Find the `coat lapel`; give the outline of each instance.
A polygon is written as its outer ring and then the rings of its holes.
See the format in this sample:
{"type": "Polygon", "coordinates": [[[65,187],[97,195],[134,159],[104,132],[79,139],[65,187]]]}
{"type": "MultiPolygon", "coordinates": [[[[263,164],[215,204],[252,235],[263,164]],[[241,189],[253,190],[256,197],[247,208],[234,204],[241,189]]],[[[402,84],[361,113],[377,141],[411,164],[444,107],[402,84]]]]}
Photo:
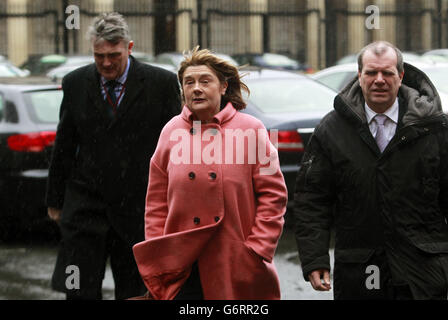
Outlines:
{"type": "Polygon", "coordinates": [[[143,83],[142,74],[140,68],[140,63],[131,56],[131,66],[130,66],[126,82],[126,86],[124,95],[122,100],[117,110],[116,114],[110,125],[111,128],[115,123],[122,120],[126,114],[133,106],[136,99],[142,94],[144,86],[143,83]]]}
{"type": "Polygon", "coordinates": [[[86,85],[88,98],[92,102],[94,109],[99,115],[107,124],[111,122],[110,110],[108,110],[103,98],[101,94],[100,82],[100,78],[96,68],[95,64],[92,64],[88,72],[87,81],[86,85]]]}

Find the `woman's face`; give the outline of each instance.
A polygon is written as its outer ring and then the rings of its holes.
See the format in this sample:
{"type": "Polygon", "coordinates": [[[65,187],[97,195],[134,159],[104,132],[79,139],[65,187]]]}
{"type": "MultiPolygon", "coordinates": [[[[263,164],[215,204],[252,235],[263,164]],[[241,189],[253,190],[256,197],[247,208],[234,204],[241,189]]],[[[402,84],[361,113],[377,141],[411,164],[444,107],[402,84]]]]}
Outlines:
{"type": "Polygon", "coordinates": [[[227,87],[227,82],[222,83],[218,78],[212,69],[205,65],[200,65],[198,66],[190,66],[185,69],[184,73],[182,86],[186,105],[197,118],[202,121],[211,121],[214,115],[220,111],[221,97],[225,94],[227,87]]]}

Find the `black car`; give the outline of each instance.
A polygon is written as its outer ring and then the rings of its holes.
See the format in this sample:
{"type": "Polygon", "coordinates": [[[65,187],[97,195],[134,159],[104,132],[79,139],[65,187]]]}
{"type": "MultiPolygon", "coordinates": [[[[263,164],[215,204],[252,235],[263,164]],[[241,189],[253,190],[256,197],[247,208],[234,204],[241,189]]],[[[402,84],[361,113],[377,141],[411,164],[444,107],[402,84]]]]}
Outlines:
{"type": "Polygon", "coordinates": [[[270,134],[275,130],[278,136],[278,150],[281,168],[288,189],[289,205],[293,198],[296,176],[304,150],[316,126],[320,121],[333,107],[333,102],[336,92],[304,75],[286,71],[262,69],[258,71],[242,71],[243,76],[242,80],[250,89],[247,108],[241,111],[247,113],[261,120],[270,134]]]}
{"type": "Polygon", "coordinates": [[[44,200],[50,155],[55,138],[60,106],[63,94],[60,86],[54,84],[46,78],[6,78],[0,80],[0,185],[1,189],[0,198],[0,238],[7,238],[14,235],[18,230],[29,230],[37,224],[50,223],[46,215],[44,200]]]}

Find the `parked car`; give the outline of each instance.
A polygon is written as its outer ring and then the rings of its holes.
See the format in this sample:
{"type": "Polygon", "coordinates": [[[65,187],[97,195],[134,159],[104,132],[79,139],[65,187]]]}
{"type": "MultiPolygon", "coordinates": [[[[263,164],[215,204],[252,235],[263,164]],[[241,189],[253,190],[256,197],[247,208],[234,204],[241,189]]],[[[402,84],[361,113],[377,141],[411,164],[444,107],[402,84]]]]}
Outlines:
{"type": "MultiPolygon", "coordinates": [[[[65,75],[74,70],[88,64],[94,63],[94,56],[75,56],[68,59],[66,63],[62,64],[59,66],[48,71],[46,76],[56,82],[61,80],[65,75]]],[[[135,58],[141,62],[157,66],[168,70],[176,73],[174,66],[152,62],[153,60],[152,56],[145,53],[137,52],[132,54],[135,58]]]]}
{"type": "MultiPolygon", "coordinates": [[[[75,55],[53,54],[38,54],[36,55],[31,55],[19,68],[29,70],[30,75],[37,76],[44,76],[51,70],[61,66],[64,66],[61,70],[66,69],[65,66],[69,66],[76,65],[81,66],[95,61],[91,55],[75,55]]],[[[153,55],[143,52],[137,51],[133,51],[133,56],[140,61],[145,62],[150,62],[154,60],[153,55]]],[[[52,73],[58,74],[63,71],[56,70],[52,73]]]]}
{"type": "Polygon", "coordinates": [[[161,68],[172,72],[177,74],[177,70],[173,65],[169,64],[165,64],[153,62],[146,62],[147,64],[161,68]]]}
{"type": "MultiPolygon", "coordinates": [[[[87,63],[85,64],[75,65],[65,66],[61,66],[54,69],[47,73],[47,77],[53,81],[56,82],[60,82],[64,76],[70,72],[87,64],[89,64],[87,63]]],[[[162,64],[151,62],[144,62],[147,64],[159,67],[165,69],[174,73],[176,73],[176,69],[172,65],[162,64]]]]}
{"type": "Polygon", "coordinates": [[[266,68],[284,70],[290,70],[301,71],[307,73],[312,73],[313,69],[307,65],[299,62],[284,55],[272,53],[265,53],[261,54],[251,53],[247,53],[243,54],[236,54],[231,56],[241,65],[245,65],[256,66],[266,68]]]}
{"type": "MultiPolygon", "coordinates": [[[[408,63],[417,62],[425,62],[425,60],[430,62],[432,62],[427,59],[424,58],[418,54],[413,52],[408,52],[404,51],[406,52],[402,52],[403,58],[405,62],[410,62],[408,63]]],[[[339,59],[335,64],[336,65],[341,65],[346,64],[357,63],[358,55],[359,54],[349,54],[339,59]]]]}
{"type": "Polygon", "coordinates": [[[315,73],[311,77],[332,89],[338,92],[340,92],[357,74],[358,67],[357,63],[346,63],[344,64],[338,65],[326,68],[315,73]]]}
{"type": "Polygon", "coordinates": [[[357,61],[357,54],[349,54],[345,56],[336,61],[335,65],[339,65],[348,64],[356,63],[357,61]]]}
{"type": "Polygon", "coordinates": [[[17,67],[8,60],[4,58],[0,62],[0,77],[26,77],[29,75],[29,71],[23,70],[17,67]]]}
{"type": "Polygon", "coordinates": [[[94,62],[94,57],[91,55],[76,55],[67,57],[66,61],[58,66],[49,70],[46,74],[46,76],[54,81],[60,80],[68,73],[76,69],[86,65],[94,62]]]}
{"type": "Polygon", "coordinates": [[[151,54],[144,52],[136,51],[132,51],[132,56],[138,60],[138,61],[146,63],[154,62],[154,56],[151,54]]]}
{"type": "Polygon", "coordinates": [[[273,130],[277,130],[278,136],[278,149],[281,168],[288,190],[289,201],[293,199],[296,176],[304,150],[313,132],[315,127],[326,114],[333,109],[333,102],[336,92],[304,75],[293,72],[264,69],[257,71],[242,71],[246,75],[242,79],[250,89],[247,107],[241,111],[250,114],[263,122],[268,131],[272,134],[273,130]]]}
{"type": "Polygon", "coordinates": [[[63,65],[50,70],[46,75],[47,77],[55,82],[62,80],[63,77],[70,72],[76,69],[84,66],[93,62],[89,62],[87,63],[80,63],[79,65],[73,64],[75,65],[66,65],[68,66],[63,65]]]}
{"type": "Polygon", "coordinates": [[[422,59],[424,59],[424,61],[437,63],[441,62],[442,63],[448,63],[448,49],[433,49],[435,50],[430,50],[422,54],[422,59]]]}
{"type": "Polygon", "coordinates": [[[19,67],[22,69],[28,70],[32,76],[45,75],[49,70],[57,67],[62,64],[66,62],[67,58],[66,56],[59,54],[51,54],[47,55],[41,54],[32,55],[19,67]]]}
{"type": "Polygon", "coordinates": [[[442,102],[442,106],[445,113],[448,113],[448,62],[444,63],[431,64],[420,68],[430,79],[432,81],[438,92],[442,102]]]}
{"type": "MultiPolygon", "coordinates": [[[[161,64],[170,65],[174,66],[177,73],[177,71],[181,63],[184,59],[184,55],[182,53],[176,52],[164,52],[166,53],[162,53],[155,56],[154,62],[161,64]]],[[[225,60],[236,66],[239,66],[238,62],[234,60],[231,56],[225,54],[219,53],[215,53],[216,55],[225,60]]]]}
{"type": "Polygon", "coordinates": [[[423,56],[440,56],[445,58],[448,59],[448,48],[444,48],[446,49],[435,49],[427,51],[426,52],[421,55],[423,56]]]}
{"type": "Polygon", "coordinates": [[[62,64],[59,66],[64,66],[88,64],[94,62],[94,58],[93,55],[74,55],[72,56],[67,56],[67,57],[66,61],[62,64]]]}
{"type": "Polygon", "coordinates": [[[50,156],[56,133],[60,105],[63,93],[59,85],[55,85],[45,78],[0,78],[0,184],[1,188],[0,199],[0,238],[5,238],[16,235],[19,226],[26,230],[40,224],[51,223],[47,217],[44,199],[50,156]]]}
{"type": "MultiPolygon", "coordinates": [[[[311,75],[312,78],[316,80],[338,92],[342,90],[353,78],[357,76],[358,68],[357,64],[347,64],[330,67],[311,75]]],[[[430,78],[437,90],[441,99],[443,111],[448,114],[448,77],[446,76],[448,73],[448,63],[421,63],[413,62],[412,64],[424,72],[430,78]]]]}

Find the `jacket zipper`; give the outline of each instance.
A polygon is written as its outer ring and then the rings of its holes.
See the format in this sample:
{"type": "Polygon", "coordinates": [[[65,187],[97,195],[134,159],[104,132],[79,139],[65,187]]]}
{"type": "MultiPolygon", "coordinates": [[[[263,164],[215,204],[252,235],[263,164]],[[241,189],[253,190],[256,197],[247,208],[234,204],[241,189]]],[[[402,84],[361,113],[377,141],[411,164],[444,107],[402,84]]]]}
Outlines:
{"type": "Polygon", "coordinates": [[[309,160],[303,163],[303,166],[307,166],[306,167],[304,175],[304,177],[305,183],[303,184],[307,185],[307,178],[309,171],[310,170],[315,156],[313,155],[311,155],[309,160]]]}

